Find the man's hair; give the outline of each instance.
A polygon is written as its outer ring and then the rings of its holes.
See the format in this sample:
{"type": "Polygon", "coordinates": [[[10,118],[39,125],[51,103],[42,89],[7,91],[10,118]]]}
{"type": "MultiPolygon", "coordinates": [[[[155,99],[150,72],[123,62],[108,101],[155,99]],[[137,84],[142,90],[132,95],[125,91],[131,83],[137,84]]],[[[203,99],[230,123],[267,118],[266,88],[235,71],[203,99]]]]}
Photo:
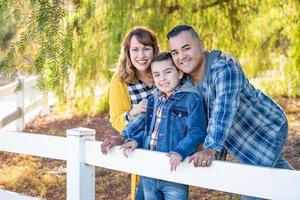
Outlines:
{"type": "Polygon", "coordinates": [[[170,60],[175,67],[176,67],[176,66],[173,61],[172,56],[170,52],[163,52],[161,53],[157,54],[159,55],[154,56],[153,61],[152,59],[152,64],[156,62],[158,62],[166,60],[170,60]]]}
{"type": "Polygon", "coordinates": [[[194,28],[188,25],[179,25],[175,27],[167,34],[167,37],[168,41],[169,39],[178,35],[182,32],[185,31],[189,31],[191,33],[192,37],[198,39],[201,43],[202,41],[198,34],[194,29],[194,28]]]}

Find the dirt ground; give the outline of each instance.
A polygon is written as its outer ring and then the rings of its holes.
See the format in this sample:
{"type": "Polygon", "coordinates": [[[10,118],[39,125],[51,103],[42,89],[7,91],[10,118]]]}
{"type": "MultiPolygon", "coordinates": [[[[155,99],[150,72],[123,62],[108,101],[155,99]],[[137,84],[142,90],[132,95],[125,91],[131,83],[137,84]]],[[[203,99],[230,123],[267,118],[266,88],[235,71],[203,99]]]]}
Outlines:
{"type": "MultiPolygon", "coordinates": [[[[84,127],[91,128],[96,130],[96,140],[102,140],[105,138],[114,134],[118,134],[110,125],[108,118],[108,114],[103,114],[95,116],[89,116],[73,117],[69,116],[62,117],[51,113],[50,115],[36,119],[26,126],[26,132],[64,136],[67,129],[78,127],[84,127]]],[[[290,162],[295,169],[300,170],[300,99],[282,98],[278,98],[277,100],[284,109],[288,115],[289,125],[289,134],[283,154],[286,159],[290,162]]],[[[129,199],[130,186],[129,183],[130,178],[129,174],[98,168],[96,170],[96,199],[129,199]]],[[[65,199],[65,162],[48,159],[36,158],[35,162],[40,162],[39,166],[45,170],[52,171],[58,176],[62,176],[64,178],[59,179],[60,184],[49,188],[44,192],[35,191],[35,188],[16,189],[13,187],[7,187],[6,183],[0,180],[0,187],[28,194],[42,197],[46,199],[65,199]]],[[[239,199],[238,195],[231,194],[199,188],[191,187],[190,195],[190,199],[239,199]]],[[[0,163],[2,164],[6,162],[16,155],[13,154],[1,153],[0,158],[1,156],[0,163]]],[[[230,160],[233,159],[229,157],[230,160]]]]}

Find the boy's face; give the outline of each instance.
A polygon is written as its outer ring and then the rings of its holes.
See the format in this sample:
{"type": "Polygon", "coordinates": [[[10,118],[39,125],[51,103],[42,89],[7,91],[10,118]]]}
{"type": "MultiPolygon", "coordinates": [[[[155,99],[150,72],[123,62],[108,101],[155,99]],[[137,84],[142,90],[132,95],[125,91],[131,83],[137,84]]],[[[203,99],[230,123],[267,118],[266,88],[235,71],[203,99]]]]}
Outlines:
{"type": "Polygon", "coordinates": [[[155,84],[159,90],[163,92],[169,97],[172,93],[179,83],[183,76],[183,72],[180,71],[175,67],[170,59],[167,60],[159,61],[152,63],[151,68],[153,77],[155,84]]]}

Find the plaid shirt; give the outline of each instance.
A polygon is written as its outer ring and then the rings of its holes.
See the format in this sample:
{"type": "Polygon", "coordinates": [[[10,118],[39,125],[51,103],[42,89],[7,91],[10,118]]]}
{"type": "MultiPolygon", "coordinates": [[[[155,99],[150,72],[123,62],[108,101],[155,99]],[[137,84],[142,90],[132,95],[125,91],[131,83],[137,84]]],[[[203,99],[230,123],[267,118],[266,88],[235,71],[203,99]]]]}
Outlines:
{"type": "Polygon", "coordinates": [[[278,105],[267,96],[253,86],[245,76],[241,68],[232,62],[227,62],[218,57],[209,67],[206,66],[204,79],[197,86],[201,94],[205,95],[208,108],[208,126],[207,130],[208,134],[204,144],[205,148],[212,148],[220,152],[225,147],[228,151],[242,163],[266,166],[272,166],[281,150],[287,133],[280,133],[279,131],[283,125],[288,122],[283,111],[278,105]]]}
{"type": "Polygon", "coordinates": [[[150,142],[149,145],[151,150],[155,150],[156,148],[158,135],[159,133],[159,126],[161,122],[162,114],[162,110],[163,104],[166,99],[163,95],[162,97],[160,97],[159,105],[158,105],[156,113],[154,129],[152,133],[150,138],[150,142]]]}
{"type": "MultiPolygon", "coordinates": [[[[142,99],[148,98],[148,96],[152,94],[154,90],[152,90],[156,87],[154,85],[151,87],[147,86],[145,83],[140,80],[139,81],[139,82],[135,84],[128,84],[128,90],[132,106],[136,106],[142,99]]],[[[125,115],[125,123],[128,124],[129,120],[128,115],[128,111],[125,115]]]]}
{"type": "Polygon", "coordinates": [[[131,102],[133,106],[138,104],[142,99],[147,98],[150,94],[151,96],[153,89],[152,91],[153,87],[154,86],[150,87],[146,85],[146,84],[139,80],[139,82],[135,84],[128,84],[128,91],[130,96],[131,102]]]}

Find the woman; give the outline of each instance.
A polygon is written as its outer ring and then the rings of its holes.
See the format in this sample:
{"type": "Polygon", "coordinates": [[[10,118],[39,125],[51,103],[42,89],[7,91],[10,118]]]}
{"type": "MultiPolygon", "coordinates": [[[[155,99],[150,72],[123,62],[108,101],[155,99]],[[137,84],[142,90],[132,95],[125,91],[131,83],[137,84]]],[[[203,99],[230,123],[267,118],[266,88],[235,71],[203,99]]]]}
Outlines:
{"type": "MultiPolygon", "coordinates": [[[[128,32],[123,41],[118,65],[117,66],[117,70],[114,74],[111,80],[109,102],[110,108],[109,112],[110,116],[110,121],[112,125],[118,132],[122,131],[126,124],[137,115],[146,111],[147,98],[151,93],[153,89],[153,80],[150,71],[150,65],[154,56],[158,54],[159,50],[156,35],[149,29],[142,27],[135,27],[128,32]]],[[[136,200],[144,199],[143,194],[142,185],[139,184],[136,191],[134,190],[138,180],[137,175],[132,175],[131,182],[131,193],[132,199],[138,199],[136,200]]],[[[122,138],[121,136],[114,136],[114,137],[107,139],[102,143],[101,150],[105,155],[112,144],[116,142],[119,143],[122,138]]]]}

